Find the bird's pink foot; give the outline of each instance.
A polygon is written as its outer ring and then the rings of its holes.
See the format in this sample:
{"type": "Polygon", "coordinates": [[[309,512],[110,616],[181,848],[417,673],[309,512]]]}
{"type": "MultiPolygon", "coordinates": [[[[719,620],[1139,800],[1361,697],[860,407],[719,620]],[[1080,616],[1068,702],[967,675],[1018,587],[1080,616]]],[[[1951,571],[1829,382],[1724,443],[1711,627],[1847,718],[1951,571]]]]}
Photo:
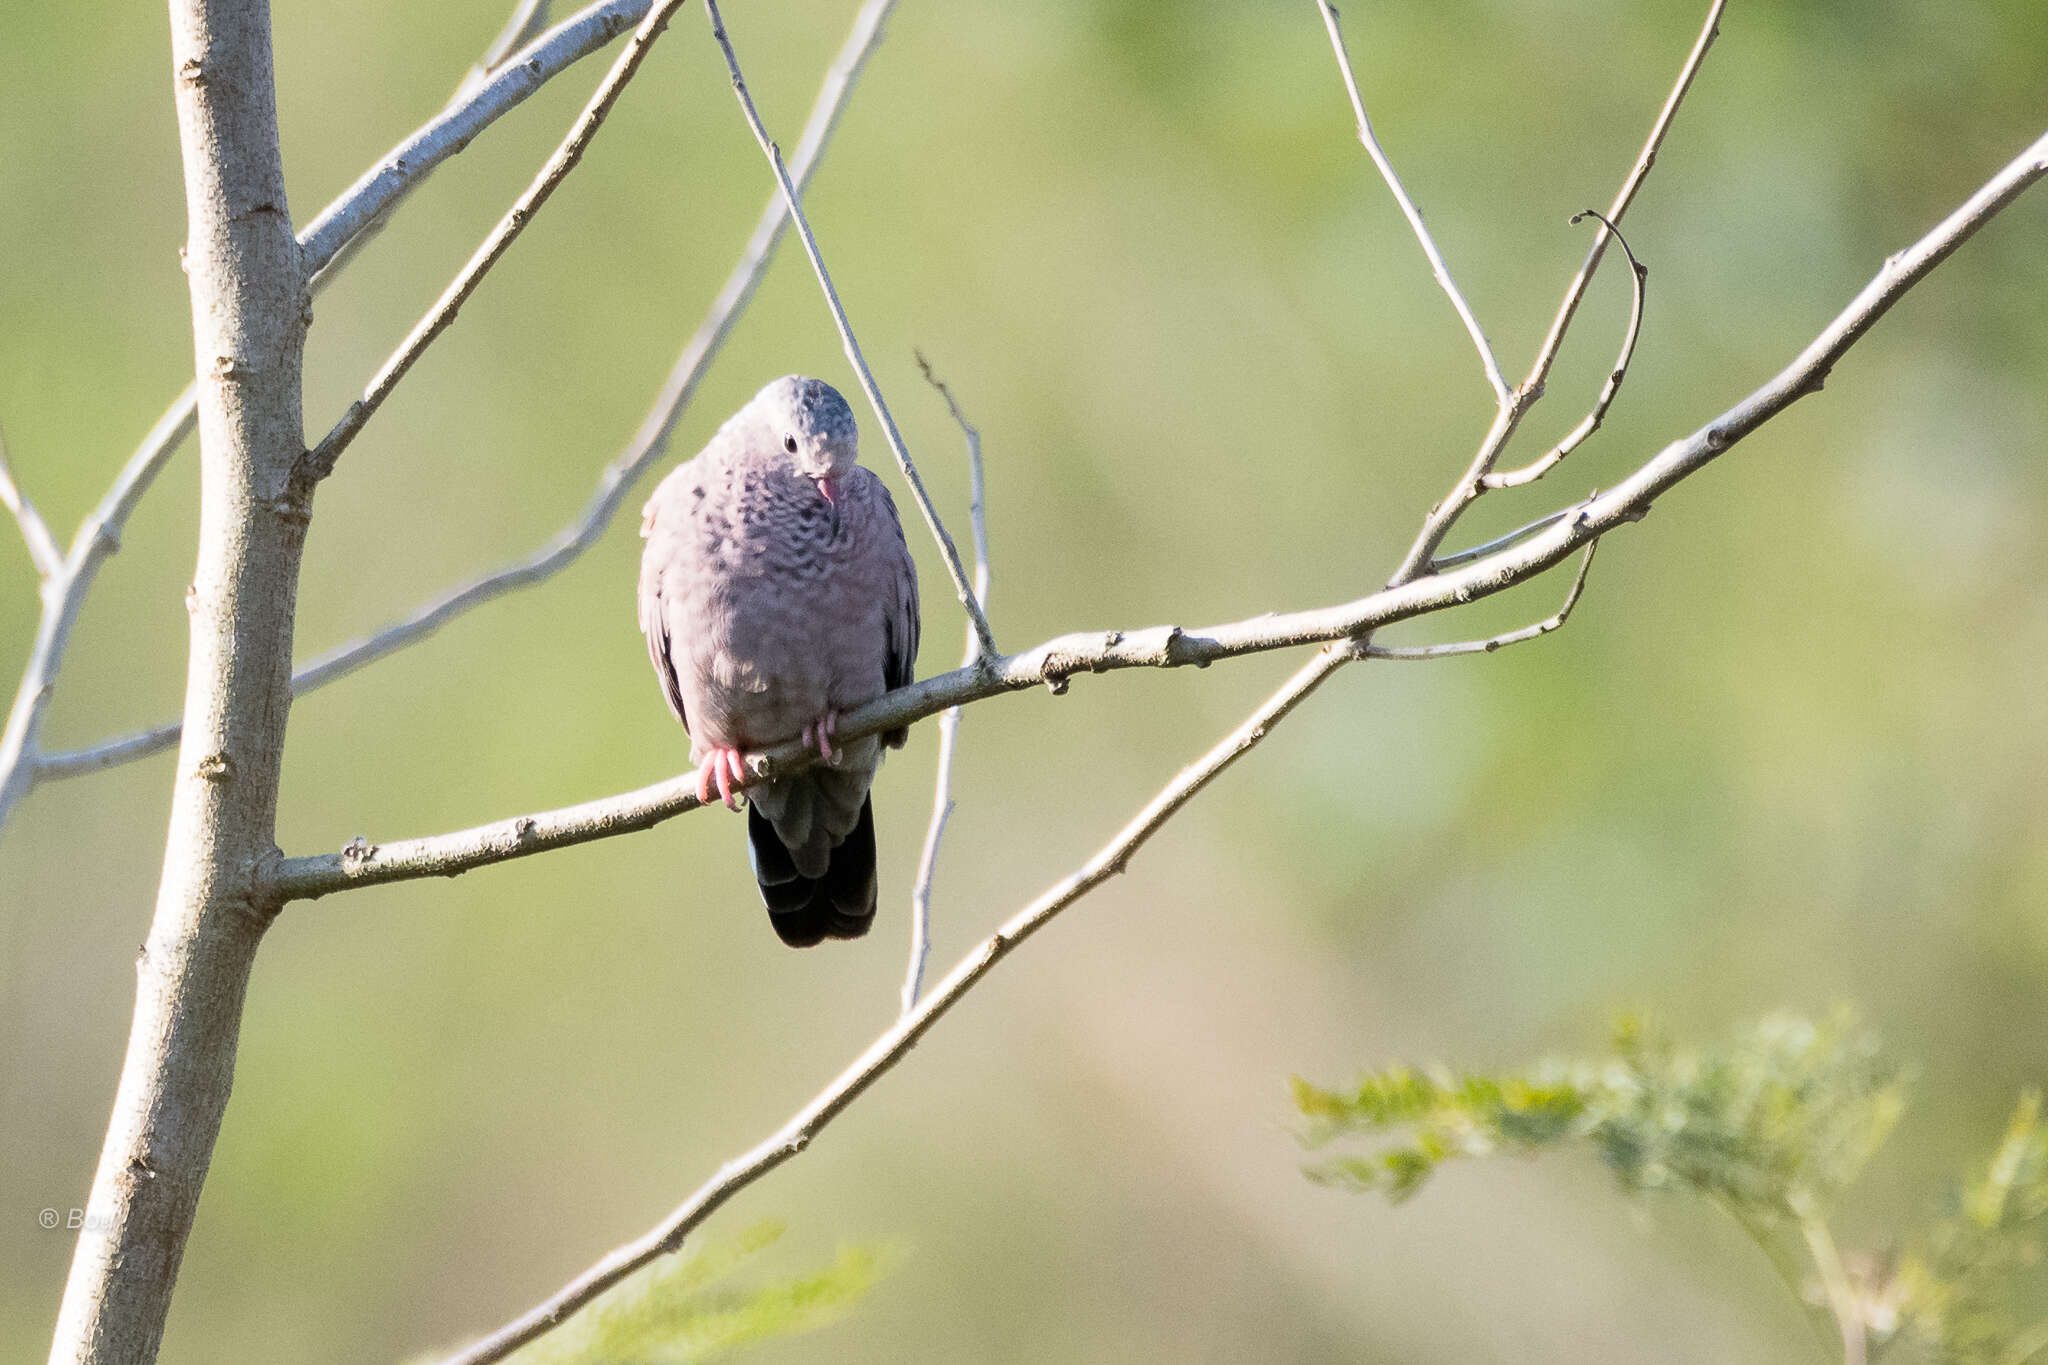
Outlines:
{"type": "Polygon", "coordinates": [[[739,809],[733,793],[735,789],[743,786],[748,776],[739,749],[729,747],[716,747],[706,751],[705,759],[697,774],[699,800],[709,805],[714,782],[723,803],[730,809],[739,809]]]}
{"type": "Polygon", "coordinates": [[[828,764],[837,762],[837,756],[831,744],[832,737],[836,734],[839,721],[839,712],[827,710],[813,723],[805,727],[802,737],[803,747],[815,749],[828,764]]]}

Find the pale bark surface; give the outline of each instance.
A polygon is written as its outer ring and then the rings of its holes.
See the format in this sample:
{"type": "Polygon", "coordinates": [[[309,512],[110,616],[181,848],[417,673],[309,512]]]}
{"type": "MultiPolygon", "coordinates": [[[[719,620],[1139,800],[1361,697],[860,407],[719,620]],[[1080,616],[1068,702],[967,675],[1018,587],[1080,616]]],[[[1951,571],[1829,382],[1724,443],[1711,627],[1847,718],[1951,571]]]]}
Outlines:
{"type": "Polygon", "coordinates": [[[191,642],[182,743],[157,906],[138,965],[137,1007],[113,1113],[74,1258],[51,1355],[52,1362],[143,1362],[154,1358],[231,1085],[242,1006],[258,943],[277,906],[256,893],[258,867],[275,854],[274,820],[288,707],[293,617],[308,507],[290,486],[302,449],[301,364],[308,309],[306,281],[286,204],[275,106],[268,4],[263,0],[174,0],[171,58],[189,214],[186,267],[190,278],[202,469],[199,552],[188,600],[191,642]]]}

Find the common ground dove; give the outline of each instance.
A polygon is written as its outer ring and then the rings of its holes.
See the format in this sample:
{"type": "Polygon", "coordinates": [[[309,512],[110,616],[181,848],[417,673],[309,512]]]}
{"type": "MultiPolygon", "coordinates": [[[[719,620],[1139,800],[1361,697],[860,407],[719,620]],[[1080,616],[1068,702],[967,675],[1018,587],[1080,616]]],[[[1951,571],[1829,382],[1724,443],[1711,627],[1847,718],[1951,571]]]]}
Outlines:
{"type": "Polygon", "coordinates": [[[704,800],[715,786],[731,806],[733,783],[746,780],[739,754],[798,738],[829,760],[796,775],[747,788],[750,861],[776,933],[792,947],[865,934],[877,904],[874,825],[869,789],[884,749],[905,743],[904,729],[833,745],[839,715],[912,680],[920,629],[917,578],[893,501],[879,477],[857,464],[857,430],[852,411],[837,390],[817,379],[790,375],[771,382],[723,426],[699,454],[667,475],[644,507],[639,623],[669,706],[688,731],[704,800]]]}

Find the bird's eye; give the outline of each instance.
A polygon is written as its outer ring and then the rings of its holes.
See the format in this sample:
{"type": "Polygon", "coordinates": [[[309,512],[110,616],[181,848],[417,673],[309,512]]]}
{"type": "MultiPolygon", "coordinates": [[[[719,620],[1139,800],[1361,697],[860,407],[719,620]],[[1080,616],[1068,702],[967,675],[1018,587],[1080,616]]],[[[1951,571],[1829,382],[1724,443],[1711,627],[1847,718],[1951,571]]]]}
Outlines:
{"type": "Polygon", "coordinates": [[[796,453],[798,448],[798,444],[796,439],[793,434],[787,434],[784,439],[783,444],[786,451],[792,454],[796,453]]]}

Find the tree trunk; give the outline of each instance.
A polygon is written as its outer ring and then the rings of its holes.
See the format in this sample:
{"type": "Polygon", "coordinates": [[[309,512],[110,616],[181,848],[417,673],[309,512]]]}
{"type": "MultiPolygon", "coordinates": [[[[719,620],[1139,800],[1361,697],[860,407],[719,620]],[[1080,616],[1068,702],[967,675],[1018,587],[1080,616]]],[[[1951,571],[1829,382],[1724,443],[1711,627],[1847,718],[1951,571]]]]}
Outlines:
{"type": "Polygon", "coordinates": [[[267,0],[171,0],[172,60],[188,209],[186,261],[192,299],[202,464],[202,502],[196,570],[188,598],[191,642],[183,732],[159,896],[139,965],[136,1011],[115,1105],[68,1280],[51,1362],[147,1362],[154,1358],[230,1088],[241,1013],[257,946],[277,907],[256,876],[275,853],[274,822],[287,717],[295,597],[311,493],[296,477],[302,451],[301,364],[309,297],[283,189],[267,0]]]}

